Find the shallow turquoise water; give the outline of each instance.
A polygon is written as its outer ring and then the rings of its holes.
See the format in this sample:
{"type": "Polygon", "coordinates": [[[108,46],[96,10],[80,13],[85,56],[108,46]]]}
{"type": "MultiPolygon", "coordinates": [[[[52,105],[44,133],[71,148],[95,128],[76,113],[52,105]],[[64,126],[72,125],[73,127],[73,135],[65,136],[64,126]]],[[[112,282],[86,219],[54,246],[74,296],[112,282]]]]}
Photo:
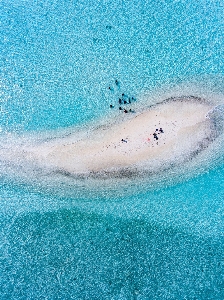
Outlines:
{"type": "MultiPolygon", "coordinates": [[[[20,177],[21,164],[13,174],[5,174],[6,165],[1,160],[1,240],[0,299],[206,299],[224,299],[223,283],[224,265],[223,215],[224,183],[223,152],[219,153],[223,140],[222,134],[214,147],[214,158],[202,157],[206,162],[198,159],[193,167],[194,173],[183,166],[182,174],[157,177],[156,181],[113,181],[112,186],[106,182],[94,188],[95,183],[85,182],[74,184],[70,179],[50,177],[49,182],[45,174],[27,169],[27,177],[20,177]]],[[[0,5],[1,23],[1,73],[0,77],[1,105],[1,148],[11,142],[20,144],[22,136],[29,136],[33,141],[43,135],[51,136],[72,126],[80,126],[106,118],[113,114],[108,108],[110,104],[116,103],[119,93],[124,92],[136,97],[138,102],[147,99],[145,106],[155,103],[157,96],[163,97],[185,93],[203,97],[209,96],[217,104],[224,104],[223,51],[222,27],[223,23],[223,1],[132,1],[128,3],[121,1],[2,1],[0,5]],[[109,91],[107,87],[113,85],[116,78],[121,84],[119,90],[109,91]],[[144,98],[149,93],[152,97],[144,98]]]]}

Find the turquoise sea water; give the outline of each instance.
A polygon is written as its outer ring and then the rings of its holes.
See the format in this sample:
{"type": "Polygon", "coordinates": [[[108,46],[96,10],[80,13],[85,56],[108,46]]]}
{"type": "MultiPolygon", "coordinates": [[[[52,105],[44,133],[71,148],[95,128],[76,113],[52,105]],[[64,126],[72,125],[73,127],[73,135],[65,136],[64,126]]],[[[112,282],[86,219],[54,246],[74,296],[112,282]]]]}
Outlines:
{"type": "Polygon", "coordinates": [[[154,178],[143,178],[128,180],[113,179],[101,182],[87,179],[79,182],[61,175],[56,176],[41,170],[34,170],[20,161],[13,167],[1,158],[0,217],[1,234],[0,277],[0,299],[135,299],[139,300],[154,299],[224,299],[224,238],[223,234],[224,216],[223,114],[224,94],[223,23],[224,1],[186,1],[182,0],[152,1],[63,1],[1,0],[0,7],[1,60],[0,85],[1,121],[0,148],[14,147],[31,141],[37,143],[41,140],[79,130],[108,119],[117,113],[109,109],[109,104],[115,104],[121,92],[135,96],[140,106],[155,104],[157,100],[172,96],[189,95],[204,97],[220,107],[219,116],[220,135],[211,147],[187,165],[154,178]],[[121,83],[118,90],[114,84],[116,79],[121,83]],[[108,90],[108,86],[114,86],[113,92],[108,90]]]}

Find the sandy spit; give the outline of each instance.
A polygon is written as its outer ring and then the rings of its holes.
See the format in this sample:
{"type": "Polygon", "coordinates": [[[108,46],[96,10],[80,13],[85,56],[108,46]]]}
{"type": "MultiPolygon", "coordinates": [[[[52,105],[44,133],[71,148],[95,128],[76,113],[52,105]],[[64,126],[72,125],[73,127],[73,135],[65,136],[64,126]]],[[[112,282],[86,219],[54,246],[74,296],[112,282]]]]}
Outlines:
{"type": "Polygon", "coordinates": [[[212,129],[212,121],[207,117],[208,112],[212,109],[211,105],[202,99],[191,97],[182,97],[176,98],[168,99],[137,114],[132,114],[132,116],[122,122],[118,122],[109,127],[107,126],[102,126],[91,131],[91,134],[80,140],[72,139],[72,137],[60,139],[53,143],[46,142],[34,148],[29,149],[29,155],[30,159],[37,161],[40,166],[51,168],[58,172],[73,176],[82,176],[86,177],[91,176],[129,176],[141,172],[157,172],[163,170],[192,158],[205,148],[214,138],[214,132],[212,129]]]}

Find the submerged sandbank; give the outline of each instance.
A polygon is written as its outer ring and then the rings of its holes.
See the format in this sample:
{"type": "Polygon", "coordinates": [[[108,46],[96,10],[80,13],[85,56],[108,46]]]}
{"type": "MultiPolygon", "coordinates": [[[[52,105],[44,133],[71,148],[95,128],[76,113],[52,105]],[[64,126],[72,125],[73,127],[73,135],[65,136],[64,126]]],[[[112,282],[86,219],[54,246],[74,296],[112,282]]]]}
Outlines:
{"type": "Polygon", "coordinates": [[[110,126],[102,126],[91,131],[89,136],[77,141],[75,137],[59,139],[53,142],[46,142],[34,148],[30,148],[26,155],[32,160],[37,161],[39,166],[50,169],[56,172],[77,177],[90,177],[88,176],[100,177],[117,176],[122,177],[129,176],[143,172],[156,173],[191,159],[210,144],[215,139],[215,133],[213,123],[208,117],[208,113],[213,107],[202,99],[194,97],[180,97],[166,100],[158,104],[146,109],[140,113],[133,114],[121,122],[117,122],[110,126]]]}

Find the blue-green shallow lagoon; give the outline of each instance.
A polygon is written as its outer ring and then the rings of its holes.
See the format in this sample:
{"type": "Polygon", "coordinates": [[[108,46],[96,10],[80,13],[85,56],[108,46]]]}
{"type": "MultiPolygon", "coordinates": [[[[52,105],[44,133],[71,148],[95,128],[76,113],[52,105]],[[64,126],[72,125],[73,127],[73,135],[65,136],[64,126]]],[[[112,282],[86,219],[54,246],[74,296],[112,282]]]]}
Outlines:
{"type": "Polygon", "coordinates": [[[1,225],[3,229],[2,284],[3,299],[144,299],[222,299],[223,295],[223,192],[224,188],[223,181],[224,168],[220,168],[198,178],[169,188],[116,199],[97,199],[92,203],[91,198],[80,200],[50,197],[28,192],[24,189],[19,190],[17,199],[11,199],[5,188],[5,202],[9,201],[11,208],[1,218],[1,225]],[[30,212],[18,212],[27,208],[34,210],[30,212]],[[21,204],[14,208],[16,200],[21,204]]]}
{"type": "MultiPolygon", "coordinates": [[[[12,172],[1,159],[1,211],[0,299],[199,299],[224,299],[224,252],[223,221],[224,183],[223,152],[219,151],[224,140],[221,134],[214,149],[214,158],[202,157],[207,162],[196,160],[193,170],[184,166],[179,177],[165,174],[158,177],[156,181],[113,181],[112,187],[106,181],[94,189],[88,181],[76,184],[62,176],[56,179],[28,169],[26,176],[20,177],[23,162],[12,172]]],[[[186,94],[210,98],[219,105],[224,103],[222,26],[223,26],[223,1],[131,1],[127,4],[123,1],[5,1],[0,3],[1,25],[1,72],[0,76],[1,106],[1,130],[0,147],[22,143],[25,135],[36,141],[42,136],[52,136],[69,132],[73,126],[87,126],[115,113],[109,110],[110,103],[115,104],[120,93],[124,92],[136,97],[138,103],[147,98],[146,106],[156,103],[156,97],[186,94]],[[119,91],[113,84],[116,78],[120,83],[119,91]],[[109,84],[115,88],[113,92],[108,90],[109,84]]]]}

